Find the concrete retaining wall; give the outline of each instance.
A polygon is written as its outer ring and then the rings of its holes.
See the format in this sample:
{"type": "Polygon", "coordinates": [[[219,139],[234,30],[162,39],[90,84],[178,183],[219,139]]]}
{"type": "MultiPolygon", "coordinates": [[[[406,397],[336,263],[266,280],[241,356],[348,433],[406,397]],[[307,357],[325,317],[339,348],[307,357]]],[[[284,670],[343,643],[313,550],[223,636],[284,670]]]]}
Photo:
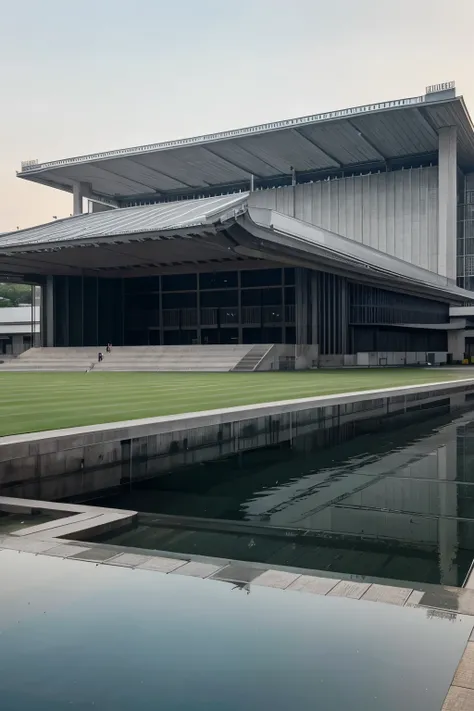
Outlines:
{"type": "Polygon", "coordinates": [[[0,438],[0,495],[53,500],[75,497],[85,498],[112,488],[169,471],[179,466],[191,465],[248,450],[277,444],[317,430],[323,430],[373,418],[380,419],[440,404],[454,410],[465,406],[466,394],[474,392],[474,380],[446,384],[417,386],[312,398],[214,411],[117,423],[0,438]]]}

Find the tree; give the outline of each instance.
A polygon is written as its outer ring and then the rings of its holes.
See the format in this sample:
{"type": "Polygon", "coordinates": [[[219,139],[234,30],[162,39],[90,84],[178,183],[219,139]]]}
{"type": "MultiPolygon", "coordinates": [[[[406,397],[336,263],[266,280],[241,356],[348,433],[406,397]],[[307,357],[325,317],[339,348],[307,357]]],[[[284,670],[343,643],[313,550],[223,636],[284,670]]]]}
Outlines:
{"type": "Polygon", "coordinates": [[[31,286],[22,284],[4,283],[0,283],[0,307],[11,307],[18,306],[21,304],[31,304],[31,286]]]}

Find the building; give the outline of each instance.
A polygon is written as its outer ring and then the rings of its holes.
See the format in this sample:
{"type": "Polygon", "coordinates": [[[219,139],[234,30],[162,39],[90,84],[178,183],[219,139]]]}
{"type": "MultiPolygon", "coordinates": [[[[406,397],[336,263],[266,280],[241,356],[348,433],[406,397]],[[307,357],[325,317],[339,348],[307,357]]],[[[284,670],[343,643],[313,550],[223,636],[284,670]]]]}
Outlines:
{"type": "Polygon", "coordinates": [[[42,343],[51,346],[116,345],[216,343],[281,343],[315,347],[322,363],[356,362],[357,354],[375,354],[376,362],[402,362],[410,354],[434,354],[438,359],[464,357],[464,319],[450,318],[449,309],[474,301],[474,219],[474,128],[463,99],[451,83],[428,87],[424,95],[187,139],[43,163],[24,162],[18,177],[67,191],[73,194],[74,217],[0,236],[0,274],[42,285],[42,343]],[[86,199],[90,212],[83,214],[86,199]]]}
{"type": "Polygon", "coordinates": [[[33,308],[29,305],[14,307],[0,307],[0,357],[7,355],[18,355],[35,344],[35,338],[40,334],[40,310],[38,306],[33,308]]]}

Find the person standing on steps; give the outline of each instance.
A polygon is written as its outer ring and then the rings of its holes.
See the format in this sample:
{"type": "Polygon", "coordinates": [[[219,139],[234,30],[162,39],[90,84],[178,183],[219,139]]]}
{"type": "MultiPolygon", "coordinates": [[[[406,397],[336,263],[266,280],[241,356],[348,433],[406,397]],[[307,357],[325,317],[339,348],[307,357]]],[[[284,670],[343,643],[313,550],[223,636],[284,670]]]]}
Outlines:
{"type": "Polygon", "coordinates": [[[103,360],[103,354],[104,353],[100,352],[98,354],[98,361],[100,364],[103,360]]]}
{"type": "Polygon", "coordinates": [[[112,344],[109,342],[108,342],[106,347],[106,351],[107,353],[111,353],[112,344]]]}

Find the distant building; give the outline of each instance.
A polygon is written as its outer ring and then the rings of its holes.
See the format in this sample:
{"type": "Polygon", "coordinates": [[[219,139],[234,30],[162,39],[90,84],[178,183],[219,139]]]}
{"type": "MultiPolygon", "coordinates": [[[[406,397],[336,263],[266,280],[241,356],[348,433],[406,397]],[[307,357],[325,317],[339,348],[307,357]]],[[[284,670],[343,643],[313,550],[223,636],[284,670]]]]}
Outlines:
{"type": "Polygon", "coordinates": [[[40,334],[40,312],[39,307],[32,308],[29,306],[7,307],[0,308],[0,357],[3,355],[17,355],[31,347],[34,341],[34,336],[40,334]]]}

